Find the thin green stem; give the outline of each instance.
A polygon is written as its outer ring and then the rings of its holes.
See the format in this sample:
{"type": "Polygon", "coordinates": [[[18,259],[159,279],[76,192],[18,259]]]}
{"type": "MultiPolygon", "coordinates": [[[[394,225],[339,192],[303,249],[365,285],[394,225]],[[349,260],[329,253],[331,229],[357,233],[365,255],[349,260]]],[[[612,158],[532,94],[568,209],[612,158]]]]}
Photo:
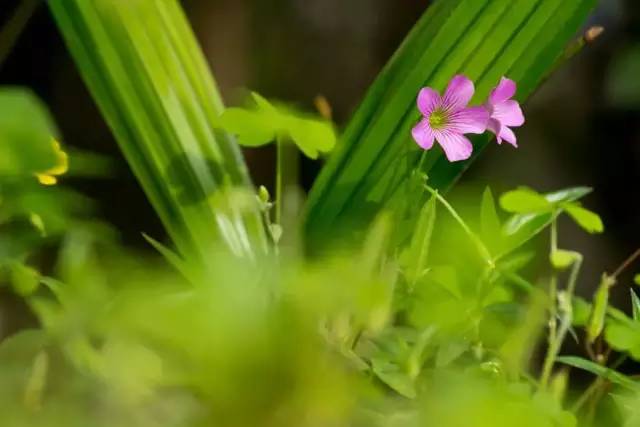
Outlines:
{"type": "Polygon", "coordinates": [[[426,149],[425,151],[422,152],[419,162],[416,168],[416,171],[421,172],[422,172],[422,168],[423,168],[427,153],[426,149]]]}
{"type": "Polygon", "coordinates": [[[275,223],[280,225],[282,220],[283,198],[283,179],[284,157],[285,142],[283,136],[278,136],[276,143],[276,191],[275,219],[275,223]]]}
{"type": "Polygon", "coordinates": [[[490,252],[481,240],[471,229],[444,197],[441,196],[438,191],[425,184],[425,187],[449,212],[475,245],[483,259],[491,269],[495,268],[495,263],[490,253],[490,252]]]}
{"type": "Polygon", "coordinates": [[[578,275],[582,265],[583,257],[578,255],[574,261],[567,285],[566,290],[558,296],[561,319],[560,325],[554,338],[550,343],[544,363],[540,383],[540,387],[544,389],[547,388],[557,357],[561,349],[562,345],[571,326],[573,318],[572,309],[572,302],[577,282],[578,275]]]}

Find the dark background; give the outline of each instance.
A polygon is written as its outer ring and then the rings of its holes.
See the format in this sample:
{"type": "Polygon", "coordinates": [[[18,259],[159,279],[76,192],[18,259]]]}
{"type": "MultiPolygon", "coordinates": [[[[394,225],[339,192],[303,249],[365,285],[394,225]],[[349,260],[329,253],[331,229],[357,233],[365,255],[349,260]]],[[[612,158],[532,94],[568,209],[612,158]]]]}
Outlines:
{"type": "MultiPolygon", "coordinates": [[[[604,236],[586,236],[569,224],[561,226],[561,244],[586,254],[586,273],[596,285],[600,272],[613,269],[640,244],[640,199],[636,185],[640,180],[640,2],[634,0],[603,0],[587,25],[604,25],[607,33],[554,76],[526,105],[527,125],[519,131],[520,149],[491,146],[465,176],[463,182],[491,183],[497,193],[521,184],[545,191],[576,185],[591,185],[596,191],[584,203],[602,215],[608,230],[604,236]]],[[[266,96],[291,102],[313,110],[313,98],[320,93],[331,102],[338,125],[344,125],[372,80],[429,3],[422,0],[187,0],[183,1],[228,103],[239,103],[241,88],[250,88],[266,96]]],[[[40,5],[9,56],[0,66],[0,83],[30,86],[49,106],[63,134],[65,144],[109,155],[118,166],[111,178],[98,180],[70,180],[72,184],[98,201],[104,218],[120,229],[126,245],[145,247],[140,231],[162,237],[162,228],[128,169],[79,76],[46,7],[40,5]]],[[[274,153],[267,149],[246,153],[256,182],[271,185],[274,153]]],[[[0,0],[0,24],[5,22],[19,2],[13,0],[0,0]]],[[[305,162],[303,170],[304,185],[308,188],[320,165],[305,162]]]]}

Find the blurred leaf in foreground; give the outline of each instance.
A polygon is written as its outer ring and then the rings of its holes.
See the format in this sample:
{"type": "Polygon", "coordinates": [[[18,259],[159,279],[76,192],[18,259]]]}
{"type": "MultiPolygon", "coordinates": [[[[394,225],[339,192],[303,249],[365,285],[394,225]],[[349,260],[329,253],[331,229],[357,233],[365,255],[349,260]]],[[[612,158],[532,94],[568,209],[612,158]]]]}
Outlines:
{"type": "Polygon", "coordinates": [[[38,98],[28,90],[15,87],[0,87],[0,176],[31,176],[36,173],[48,170],[56,166],[57,155],[54,147],[51,143],[51,137],[57,133],[55,126],[46,108],[38,98]]]}

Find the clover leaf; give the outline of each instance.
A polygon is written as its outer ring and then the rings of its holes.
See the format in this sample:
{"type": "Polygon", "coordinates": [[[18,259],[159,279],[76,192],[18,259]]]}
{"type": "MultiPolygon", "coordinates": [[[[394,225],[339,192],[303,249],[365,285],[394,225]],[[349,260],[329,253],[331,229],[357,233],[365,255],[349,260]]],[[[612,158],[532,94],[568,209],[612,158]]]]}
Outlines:
{"type": "Polygon", "coordinates": [[[220,116],[219,127],[237,136],[239,145],[250,147],[255,147],[268,144],[279,139],[294,142],[306,156],[312,159],[317,159],[321,153],[327,153],[332,151],[336,143],[336,136],[333,125],[328,121],[305,115],[282,105],[275,106],[263,97],[254,92],[251,96],[253,105],[248,108],[229,108],[220,116]]]}

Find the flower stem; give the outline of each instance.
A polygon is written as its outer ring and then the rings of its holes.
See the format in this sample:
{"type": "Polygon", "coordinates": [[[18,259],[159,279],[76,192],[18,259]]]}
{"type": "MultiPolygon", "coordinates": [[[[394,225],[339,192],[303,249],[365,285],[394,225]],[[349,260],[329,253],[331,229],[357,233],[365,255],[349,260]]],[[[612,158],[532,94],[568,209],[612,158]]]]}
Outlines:
{"type": "Polygon", "coordinates": [[[284,157],[284,146],[285,144],[283,136],[278,136],[276,142],[276,194],[275,217],[274,223],[281,225],[282,216],[283,194],[283,179],[284,157]]]}
{"type": "Polygon", "coordinates": [[[283,226],[283,222],[287,223],[287,213],[290,209],[285,206],[285,194],[293,187],[298,186],[299,174],[299,154],[295,145],[288,142],[287,135],[279,135],[276,140],[276,185],[275,214],[274,223],[283,226]]]}
{"type": "Polygon", "coordinates": [[[430,192],[448,211],[465,232],[475,245],[483,259],[491,269],[495,268],[495,263],[488,249],[481,240],[471,229],[444,197],[441,196],[438,191],[427,185],[425,185],[426,190],[430,192]]]}

